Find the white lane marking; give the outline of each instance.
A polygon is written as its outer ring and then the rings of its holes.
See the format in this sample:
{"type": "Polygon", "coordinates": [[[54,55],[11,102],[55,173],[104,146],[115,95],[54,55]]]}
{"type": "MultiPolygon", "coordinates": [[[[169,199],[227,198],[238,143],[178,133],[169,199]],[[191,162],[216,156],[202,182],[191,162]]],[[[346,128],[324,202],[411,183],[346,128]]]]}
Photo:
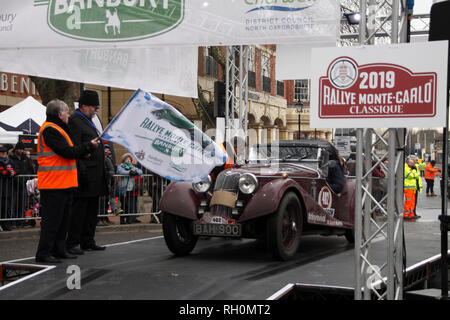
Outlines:
{"type": "MultiPolygon", "coordinates": [[[[154,237],[141,239],[117,243],[104,245],[107,247],[109,247],[121,245],[134,243],[139,242],[156,239],[163,238],[163,236],[156,236],[158,237],[154,237]]],[[[34,259],[36,257],[26,257],[28,258],[23,258],[12,260],[1,262],[0,263],[0,264],[7,263],[11,263],[28,260],[34,259]]],[[[36,264],[32,264],[35,266],[36,266],[36,264]]]]}
{"type": "MultiPolygon", "coordinates": [[[[27,264],[26,264],[22,264],[20,265],[26,266],[30,265],[45,268],[41,270],[33,273],[18,280],[12,282],[6,285],[0,287],[0,291],[4,290],[17,284],[25,281],[39,275],[52,269],[57,267],[54,265],[49,266],[45,265],[27,264]]],[[[109,247],[140,242],[150,240],[163,238],[163,236],[159,236],[155,237],[147,238],[117,243],[105,245],[105,246],[109,247]]],[[[1,264],[13,263],[26,260],[30,260],[34,258],[35,257],[27,257],[29,258],[24,258],[1,262],[0,263],[1,264]]]]}
{"type": "Polygon", "coordinates": [[[266,299],[267,300],[273,300],[281,298],[283,296],[290,290],[294,287],[294,285],[293,283],[289,283],[284,287],[279,290],[266,299]]]}
{"type": "MultiPolygon", "coordinates": [[[[50,266],[32,265],[35,266],[40,266],[45,268],[41,270],[33,273],[18,280],[12,282],[8,284],[1,287],[0,286],[0,291],[4,290],[17,284],[25,281],[39,275],[52,269],[56,267],[55,265],[50,266]]],[[[25,266],[30,264],[23,264],[25,266]]]]}
{"type": "Polygon", "coordinates": [[[155,237],[147,238],[135,240],[124,242],[112,244],[104,245],[107,247],[109,247],[121,245],[135,243],[139,242],[146,241],[150,240],[163,238],[163,236],[159,236],[155,237]]]}

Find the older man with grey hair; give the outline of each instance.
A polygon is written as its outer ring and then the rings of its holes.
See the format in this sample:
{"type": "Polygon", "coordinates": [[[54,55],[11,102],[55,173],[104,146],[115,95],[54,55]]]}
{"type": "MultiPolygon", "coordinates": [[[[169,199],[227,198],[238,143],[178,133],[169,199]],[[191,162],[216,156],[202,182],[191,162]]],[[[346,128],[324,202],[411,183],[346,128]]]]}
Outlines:
{"type": "Polygon", "coordinates": [[[54,99],[48,103],[46,113],[47,119],[41,126],[38,137],[37,153],[38,157],[38,187],[40,194],[41,234],[35,258],[36,262],[51,263],[57,263],[61,261],[57,258],[65,259],[76,258],[76,256],[66,253],[65,244],[73,199],[73,192],[78,187],[77,178],[77,171],[75,159],[86,156],[96,148],[100,142],[97,139],[75,146],[70,138],[68,125],[69,111],[67,104],[60,100],[54,99]]]}

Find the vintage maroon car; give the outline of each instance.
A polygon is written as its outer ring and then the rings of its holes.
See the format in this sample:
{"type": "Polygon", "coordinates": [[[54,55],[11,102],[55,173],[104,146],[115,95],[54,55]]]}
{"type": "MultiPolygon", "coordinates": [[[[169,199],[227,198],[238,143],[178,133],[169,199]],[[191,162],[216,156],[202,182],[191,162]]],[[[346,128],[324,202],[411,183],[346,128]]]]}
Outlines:
{"type": "Polygon", "coordinates": [[[344,177],[344,188],[337,195],[326,180],[333,159],[337,158],[338,152],[330,142],[316,140],[299,140],[295,141],[281,141],[270,144],[258,145],[251,148],[248,164],[237,166],[220,172],[214,182],[210,177],[201,183],[175,182],[170,184],[162,196],[160,208],[163,213],[163,233],[168,248],[176,255],[188,255],[194,248],[199,236],[213,236],[233,238],[252,238],[264,240],[276,259],[288,260],[292,258],[298,250],[301,237],[308,234],[337,235],[344,235],[348,241],[353,242],[355,180],[344,177]]]}

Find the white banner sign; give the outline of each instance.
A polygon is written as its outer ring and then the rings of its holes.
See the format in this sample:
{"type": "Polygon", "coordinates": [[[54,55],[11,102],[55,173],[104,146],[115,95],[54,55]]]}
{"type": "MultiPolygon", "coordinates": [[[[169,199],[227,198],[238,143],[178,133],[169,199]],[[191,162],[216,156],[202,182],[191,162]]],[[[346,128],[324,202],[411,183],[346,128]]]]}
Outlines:
{"type": "Polygon", "coordinates": [[[334,144],[337,149],[338,149],[339,153],[339,155],[346,157],[348,157],[351,153],[351,137],[349,136],[335,136],[335,142],[334,144]]]}
{"type": "Polygon", "coordinates": [[[103,132],[102,138],[124,146],[133,154],[144,167],[161,176],[173,181],[187,181],[198,182],[203,180],[215,167],[223,164],[226,159],[226,152],[194,125],[176,109],[153,95],[138,89],[134,95],[120,111],[103,132]]]}
{"type": "Polygon", "coordinates": [[[114,47],[169,45],[219,45],[293,43],[324,41],[334,41],[338,35],[340,22],[340,8],[339,1],[333,0],[217,0],[211,1],[197,0],[15,0],[0,0],[0,48],[79,48],[105,46],[114,47]]]}
{"type": "Polygon", "coordinates": [[[1,71],[63,80],[135,90],[141,88],[150,92],[197,98],[197,75],[198,51],[197,47],[155,47],[153,48],[124,48],[112,49],[106,48],[84,49],[64,49],[56,50],[50,49],[0,50],[0,67],[1,71]]]}
{"type": "Polygon", "coordinates": [[[334,48],[312,48],[312,67],[313,73],[311,93],[311,127],[322,128],[369,128],[434,127],[446,126],[446,92],[448,49],[448,41],[436,41],[424,43],[334,48]]]}
{"type": "Polygon", "coordinates": [[[276,60],[276,80],[287,80],[308,79],[312,79],[311,70],[311,51],[313,47],[331,47],[336,46],[336,41],[331,42],[317,43],[311,43],[292,45],[285,44],[277,45],[276,60]]]}

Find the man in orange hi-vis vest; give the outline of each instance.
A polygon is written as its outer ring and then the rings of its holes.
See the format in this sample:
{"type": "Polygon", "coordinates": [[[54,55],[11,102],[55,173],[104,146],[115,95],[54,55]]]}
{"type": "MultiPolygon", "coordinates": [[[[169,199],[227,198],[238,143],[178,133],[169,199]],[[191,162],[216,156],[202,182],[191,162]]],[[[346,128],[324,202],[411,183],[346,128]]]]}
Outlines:
{"type": "Polygon", "coordinates": [[[37,186],[40,192],[41,234],[35,258],[36,262],[53,263],[62,262],[57,258],[68,259],[77,257],[66,252],[65,243],[70,216],[74,190],[78,187],[76,163],[75,159],[86,156],[99,145],[100,141],[96,139],[75,147],[69,135],[69,130],[67,125],[69,117],[69,109],[66,103],[56,98],[47,104],[46,114],[47,118],[41,127],[38,135],[37,158],[39,167],[37,172],[38,182],[37,186]]]}
{"type": "Polygon", "coordinates": [[[425,168],[425,173],[424,177],[427,184],[426,191],[426,195],[427,197],[432,196],[437,196],[434,192],[434,180],[437,173],[438,176],[441,170],[442,169],[435,168],[435,162],[433,159],[425,168]]]}

